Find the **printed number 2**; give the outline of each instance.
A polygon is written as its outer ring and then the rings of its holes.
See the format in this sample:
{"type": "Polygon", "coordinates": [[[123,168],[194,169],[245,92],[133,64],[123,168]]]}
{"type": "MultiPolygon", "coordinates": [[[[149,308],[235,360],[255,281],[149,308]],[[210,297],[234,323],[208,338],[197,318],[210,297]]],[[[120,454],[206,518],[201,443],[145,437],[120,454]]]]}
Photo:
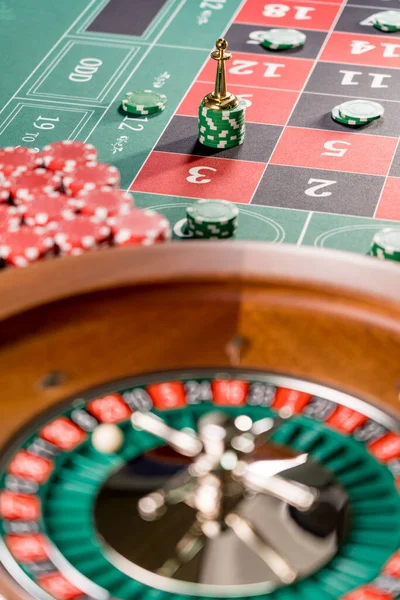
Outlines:
{"type": "Polygon", "coordinates": [[[331,191],[326,191],[318,193],[316,192],[322,189],[333,185],[337,183],[335,180],[324,180],[320,179],[310,178],[307,184],[317,184],[311,186],[305,190],[305,194],[312,197],[325,197],[333,195],[331,191]]]}
{"type": "Polygon", "coordinates": [[[205,166],[201,166],[197,167],[189,168],[189,177],[187,177],[187,181],[191,183],[200,184],[205,184],[211,182],[211,179],[207,178],[206,174],[201,173],[201,170],[207,170],[215,172],[218,171],[214,168],[205,166]]]}

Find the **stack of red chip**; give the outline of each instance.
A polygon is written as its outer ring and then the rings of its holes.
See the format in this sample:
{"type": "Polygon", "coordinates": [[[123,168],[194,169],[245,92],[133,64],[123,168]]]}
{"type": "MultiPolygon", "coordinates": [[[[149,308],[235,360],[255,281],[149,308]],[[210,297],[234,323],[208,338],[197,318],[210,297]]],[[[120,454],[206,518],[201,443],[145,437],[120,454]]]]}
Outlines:
{"type": "Polygon", "coordinates": [[[82,216],[70,221],[61,221],[53,228],[53,238],[59,252],[63,255],[79,255],[83,253],[100,247],[103,245],[109,245],[111,229],[108,225],[91,217],[82,216]]]}
{"type": "Polygon", "coordinates": [[[62,181],[61,177],[43,168],[39,168],[35,170],[21,173],[10,178],[11,196],[16,203],[33,200],[38,195],[51,194],[56,190],[60,190],[62,181]]]}
{"type": "Polygon", "coordinates": [[[57,223],[64,220],[71,220],[76,218],[77,216],[72,207],[68,204],[68,196],[55,192],[47,194],[36,194],[32,200],[27,202],[25,206],[25,214],[24,218],[25,224],[31,227],[38,226],[44,226],[53,223],[57,223]]]}
{"type": "Polygon", "coordinates": [[[66,140],[53,143],[44,147],[41,153],[41,158],[45,167],[52,171],[60,173],[72,172],[79,165],[83,165],[89,162],[93,162],[97,161],[97,151],[93,145],[76,141],[66,140]]]}
{"type": "Polygon", "coordinates": [[[155,243],[171,240],[171,229],[169,221],[161,214],[152,210],[144,210],[132,209],[129,214],[109,220],[113,234],[114,244],[118,246],[137,245],[151,245],[155,243]]]}
{"type": "Polygon", "coordinates": [[[35,152],[34,150],[23,147],[6,147],[1,149],[0,150],[0,179],[7,180],[9,177],[14,176],[27,171],[31,171],[41,164],[41,160],[35,152]]]}
{"type": "Polygon", "coordinates": [[[7,264],[20,267],[25,267],[47,255],[54,248],[54,241],[47,231],[40,228],[22,227],[16,230],[2,231],[0,234],[0,256],[7,264]]]}
{"type": "Polygon", "coordinates": [[[95,216],[103,220],[112,217],[128,214],[132,208],[132,198],[129,194],[117,189],[103,186],[97,189],[80,191],[75,197],[70,199],[70,205],[80,210],[84,215],[95,216]]]}
{"type": "Polygon", "coordinates": [[[93,145],[77,141],[59,141],[44,147],[40,153],[24,147],[6,148],[0,149],[0,266],[26,266],[49,255],[76,255],[106,246],[147,245],[166,241],[171,238],[171,228],[167,219],[155,211],[133,209],[133,197],[119,189],[120,177],[118,169],[111,165],[97,162],[97,152],[93,145]]]}
{"type": "Polygon", "coordinates": [[[120,175],[117,167],[102,163],[91,162],[84,165],[80,165],[72,171],[66,173],[63,179],[64,188],[68,194],[75,196],[80,192],[84,190],[93,190],[103,186],[107,186],[117,188],[120,186],[120,175]]]}

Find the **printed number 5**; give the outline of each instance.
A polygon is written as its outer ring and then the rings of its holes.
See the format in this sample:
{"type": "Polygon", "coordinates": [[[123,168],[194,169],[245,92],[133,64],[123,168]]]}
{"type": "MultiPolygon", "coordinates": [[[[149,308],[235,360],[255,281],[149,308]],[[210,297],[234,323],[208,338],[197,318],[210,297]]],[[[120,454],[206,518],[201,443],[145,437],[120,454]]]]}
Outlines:
{"type": "Polygon", "coordinates": [[[351,146],[350,142],[339,140],[332,140],[325,142],[324,147],[328,152],[322,152],[321,155],[331,156],[336,157],[343,157],[349,148],[343,146],[351,146]],[[342,147],[339,146],[342,145],[342,147]]]}
{"type": "Polygon", "coordinates": [[[211,182],[211,179],[207,178],[206,174],[201,173],[201,170],[207,170],[215,172],[218,171],[214,168],[205,166],[201,166],[197,167],[189,168],[189,177],[187,177],[187,181],[191,183],[199,184],[203,184],[211,182]]]}

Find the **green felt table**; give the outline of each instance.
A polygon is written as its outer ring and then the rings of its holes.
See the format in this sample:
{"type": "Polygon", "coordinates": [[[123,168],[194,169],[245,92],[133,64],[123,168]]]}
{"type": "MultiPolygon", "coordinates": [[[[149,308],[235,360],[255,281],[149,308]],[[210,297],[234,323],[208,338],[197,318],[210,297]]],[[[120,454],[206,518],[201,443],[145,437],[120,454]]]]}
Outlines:
{"type": "MultiPolygon", "coordinates": [[[[400,219],[397,201],[397,124],[390,69],[398,65],[395,54],[353,53],[348,49],[336,50],[338,35],[350,40],[351,32],[371,41],[377,33],[365,19],[373,10],[357,9],[339,0],[330,1],[325,11],[311,1],[309,9],[298,12],[291,0],[282,9],[254,0],[161,0],[128,2],[124,0],[71,0],[67,3],[42,2],[39,10],[30,0],[0,1],[0,28],[1,32],[0,145],[24,145],[38,149],[57,139],[76,139],[91,142],[98,148],[100,160],[116,165],[121,171],[121,187],[132,192],[137,207],[155,208],[165,214],[172,223],[175,238],[185,240],[185,208],[198,198],[222,198],[237,203],[240,213],[239,240],[256,240],[340,249],[366,254],[375,231],[400,219]],[[197,142],[196,109],[205,93],[213,90],[213,67],[209,54],[219,36],[226,35],[233,57],[227,67],[228,88],[248,100],[247,131],[244,147],[223,151],[207,149],[197,142]],[[330,107],[352,97],[372,97],[384,103],[387,113],[381,121],[359,129],[349,129],[330,120],[330,107]],[[121,112],[120,101],[125,92],[137,89],[152,89],[168,95],[167,110],[153,118],[133,118],[121,112]],[[275,53],[260,47],[257,40],[263,31],[273,26],[296,27],[307,34],[307,43],[301,50],[275,53]]],[[[388,5],[379,0],[374,5],[388,5]]]]}

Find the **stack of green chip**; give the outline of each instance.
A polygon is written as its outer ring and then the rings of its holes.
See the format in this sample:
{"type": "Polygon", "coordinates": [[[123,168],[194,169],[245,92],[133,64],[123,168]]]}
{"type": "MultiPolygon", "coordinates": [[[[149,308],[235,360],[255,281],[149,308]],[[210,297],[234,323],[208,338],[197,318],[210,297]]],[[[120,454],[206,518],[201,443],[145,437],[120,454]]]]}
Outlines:
{"type": "Polygon", "coordinates": [[[373,24],[375,28],[381,31],[388,32],[393,32],[400,31],[400,11],[383,11],[373,15],[373,24]]]}
{"type": "Polygon", "coordinates": [[[199,130],[198,137],[200,142],[207,146],[215,148],[232,148],[243,143],[245,135],[245,116],[246,104],[244,100],[240,100],[238,106],[232,109],[226,110],[215,110],[207,108],[202,101],[199,108],[198,124],[199,130]]]}
{"type": "Polygon", "coordinates": [[[350,100],[334,107],[331,112],[331,115],[334,120],[342,124],[352,126],[359,126],[364,125],[380,118],[384,113],[384,109],[382,105],[376,102],[368,100],[350,100]]]}
{"type": "Polygon", "coordinates": [[[224,200],[199,200],[187,208],[187,226],[194,238],[203,239],[226,239],[234,236],[238,226],[238,209],[235,204],[224,200]]]}
{"type": "Polygon", "coordinates": [[[165,108],[167,100],[166,95],[150,90],[143,90],[145,91],[127,92],[122,100],[122,106],[123,110],[130,114],[139,116],[144,115],[156,114],[162,112],[165,108]]]}
{"type": "Polygon", "coordinates": [[[283,50],[297,48],[303,46],[306,40],[306,35],[298,30],[290,29],[272,29],[263,33],[263,37],[260,43],[262,46],[270,50],[283,50]]]}
{"type": "Polygon", "coordinates": [[[390,260],[400,262],[400,227],[398,228],[389,227],[381,230],[374,235],[371,247],[369,254],[384,260],[390,260]]]}

